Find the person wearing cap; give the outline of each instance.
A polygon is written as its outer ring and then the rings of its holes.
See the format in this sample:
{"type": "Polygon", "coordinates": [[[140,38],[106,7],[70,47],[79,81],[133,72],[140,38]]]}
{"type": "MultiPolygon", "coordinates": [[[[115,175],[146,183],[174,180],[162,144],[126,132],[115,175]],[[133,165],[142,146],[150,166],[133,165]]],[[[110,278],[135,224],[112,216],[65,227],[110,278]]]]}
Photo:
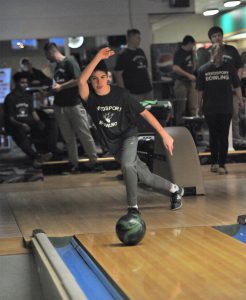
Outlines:
{"type": "MultiPolygon", "coordinates": [[[[214,26],[210,28],[208,32],[208,36],[212,43],[213,44],[217,43],[223,46],[222,48],[223,50],[223,60],[232,64],[237,71],[239,79],[243,76],[241,76],[243,65],[241,58],[238,51],[234,46],[223,43],[223,31],[221,27],[217,26],[214,26]]],[[[232,122],[233,140],[234,144],[239,144],[243,143],[242,138],[240,135],[239,124],[239,106],[238,99],[235,95],[233,98],[233,111],[232,122]]]]}
{"type": "Polygon", "coordinates": [[[196,78],[195,73],[196,66],[194,56],[195,39],[191,36],[187,35],[183,39],[181,46],[174,54],[173,63],[173,70],[175,74],[175,78],[174,91],[177,102],[176,107],[177,105],[175,116],[176,125],[182,125],[183,123],[182,116],[187,114],[187,112],[189,116],[196,116],[198,107],[197,100],[197,93],[195,87],[196,78]]]}
{"type": "Polygon", "coordinates": [[[25,57],[21,59],[20,62],[21,71],[26,72],[26,73],[28,76],[28,82],[29,86],[51,86],[52,84],[52,79],[46,76],[41,70],[34,68],[32,63],[30,59],[25,57]]]}

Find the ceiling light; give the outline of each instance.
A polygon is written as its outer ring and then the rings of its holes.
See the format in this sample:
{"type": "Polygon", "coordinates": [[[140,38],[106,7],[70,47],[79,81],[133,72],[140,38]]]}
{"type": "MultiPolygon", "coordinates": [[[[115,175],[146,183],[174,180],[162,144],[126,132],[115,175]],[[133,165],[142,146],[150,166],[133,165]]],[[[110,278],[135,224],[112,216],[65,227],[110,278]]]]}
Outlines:
{"type": "Polygon", "coordinates": [[[71,48],[77,48],[81,47],[84,41],[84,37],[82,36],[78,36],[80,37],[69,37],[68,40],[68,46],[71,48]]]}
{"type": "Polygon", "coordinates": [[[227,7],[234,7],[240,4],[242,2],[239,0],[228,0],[224,2],[224,6],[227,7]]]}
{"type": "Polygon", "coordinates": [[[214,8],[210,9],[208,9],[203,12],[203,15],[206,16],[211,16],[216,14],[220,11],[218,9],[214,8]]]}

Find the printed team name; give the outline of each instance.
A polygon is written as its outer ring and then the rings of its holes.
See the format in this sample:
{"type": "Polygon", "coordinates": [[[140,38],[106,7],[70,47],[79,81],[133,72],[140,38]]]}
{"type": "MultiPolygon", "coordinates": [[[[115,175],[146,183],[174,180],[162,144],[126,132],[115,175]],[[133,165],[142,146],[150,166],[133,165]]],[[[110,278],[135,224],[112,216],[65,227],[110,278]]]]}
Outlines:
{"type": "Polygon", "coordinates": [[[120,112],[122,109],[122,107],[116,106],[98,106],[97,109],[99,111],[108,111],[113,110],[111,111],[116,111],[120,112]]]}
{"type": "Polygon", "coordinates": [[[24,107],[28,108],[29,106],[29,104],[25,103],[20,103],[16,105],[17,108],[22,107],[20,108],[24,107]]]}
{"type": "Polygon", "coordinates": [[[109,128],[116,127],[117,126],[117,122],[108,123],[104,122],[101,120],[99,121],[99,125],[104,127],[109,128]]]}
{"type": "Polygon", "coordinates": [[[219,80],[217,81],[222,80],[229,80],[229,72],[227,71],[215,71],[213,72],[209,72],[205,73],[205,80],[208,81],[219,80]]]}

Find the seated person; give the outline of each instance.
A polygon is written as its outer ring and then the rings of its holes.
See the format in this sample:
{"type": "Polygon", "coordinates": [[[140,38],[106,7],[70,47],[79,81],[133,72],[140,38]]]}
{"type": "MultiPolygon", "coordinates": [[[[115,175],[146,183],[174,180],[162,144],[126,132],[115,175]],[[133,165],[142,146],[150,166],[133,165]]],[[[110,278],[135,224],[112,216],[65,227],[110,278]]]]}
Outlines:
{"type": "Polygon", "coordinates": [[[22,58],[20,62],[21,71],[24,72],[26,72],[28,76],[28,85],[33,87],[34,86],[51,86],[52,84],[52,79],[46,76],[41,70],[34,68],[30,59],[26,58],[22,58]]]}
{"type": "Polygon", "coordinates": [[[5,128],[7,133],[11,135],[16,144],[33,160],[33,165],[38,167],[43,162],[52,158],[52,153],[48,152],[49,144],[45,140],[40,147],[40,142],[35,143],[34,141],[40,141],[45,136],[44,133],[45,125],[40,119],[33,107],[33,103],[31,96],[26,93],[25,90],[28,84],[28,77],[22,72],[17,72],[13,77],[15,84],[15,89],[10,93],[6,97],[4,103],[4,110],[5,128]],[[32,147],[33,142],[35,144],[35,148],[32,147]]]}

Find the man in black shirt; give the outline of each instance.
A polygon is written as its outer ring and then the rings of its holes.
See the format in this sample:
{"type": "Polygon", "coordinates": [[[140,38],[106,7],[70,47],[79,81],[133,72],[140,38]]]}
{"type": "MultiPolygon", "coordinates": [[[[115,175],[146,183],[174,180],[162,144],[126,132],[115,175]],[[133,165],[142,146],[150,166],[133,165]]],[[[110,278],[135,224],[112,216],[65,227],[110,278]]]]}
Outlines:
{"type": "Polygon", "coordinates": [[[41,139],[44,143],[41,148],[45,150],[44,151],[49,149],[48,141],[45,140],[45,124],[41,122],[39,117],[33,107],[33,102],[31,96],[25,92],[25,90],[28,84],[28,76],[21,72],[17,72],[13,77],[15,84],[15,89],[11,93],[6,96],[4,103],[4,109],[5,127],[8,134],[11,135],[16,144],[30,157],[33,161],[34,166],[40,166],[42,162],[51,159],[53,153],[47,152],[42,155],[36,151],[40,150],[41,139]],[[33,142],[37,148],[35,150],[32,146],[33,142]],[[36,144],[32,141],[36,139],[36,144]]]}
{"type": "Polygon", "coordinates": [[[78,91],[78,84],[77,80],[80,75],[80,67],[73,57],[66,57],[60,52],[55,43],[47,43],[44,47],[45,55],[50,62],[56,62],[54,77],[55,83],[52,88],[55,97],[54,102],[54,112],[61,132],[67,147],[69,160],[71,164],[71,172],[75,173],[79,172],[78,163],[78,151],[76,138],[77,136],[85,151],[93,165],[96,165],[97,157],[96,147],[89,128],[86,111],[83,109],[80,97],[78,91]]]}
{"type": "Polygon", "coordinates": [[[228,140],[229,130],[233,109],[233,100],[232,87],[233,85],[239,105],[242,106],[243,104],[240,82],[239,78],[238,78],[236,69],[229,62],[223,61],[223,45],[219,44],[214,44],[211,49],[211,61],[204,65],[199,69],[197,85],[199,98],[199,103],[203,103],[203,111],[208,125],[210,137],[211,159],[211,171],[221,174],[227,174],[228,172],[225,165],[228,149],[228,140]]]}
{"type": "MultiPolygon", "coordinates": [[[[241,75],[243,64],[240,56],[236,48],[230,45],[227,45],[223,43],[223,31],[220,27],[216,26],[214,26],[210,28],[208,32],[208,36],[213,44],[217,43],[221,45],[223,45],[223,60],[232,64],[237,71],[239,78],[240,79],[241,79],[241,75]]],[[[240,135],[239,126],[239,112],[238,99],[234,95],[233,100],[233,113],[232,122],[233,140],[235,144],[239,143],[240,144],[242,143],[242,139],[240,135]]]]}
{"type": "Polygon", "coordinates": [[[152,87],[148,71],[148,64],[147,59],[143,50],[139,47],[141,39],[140,35],[140,31],[136,29],[132,29],[127,31],[127,47],[118,55],[115,68],[116,84],[121,87],[126,88],[134,97],[140,101],[153,98],[152,87]]]}
{"type": "Polygon", "coordinates": [[[128,209],[129,213],[138,214],[137,195],[137,186],[139,181],[164,193],[171,193],[171,209],[174,210],[181,208],[182,204],[181,200],[184,190],[180,187],[155,174],[151,173],[146,164],[141,161],[137,155],[137,148],[138,140],[136,122],[136,118],[140,115],[150,123],[162,137],[164,145],[171,155],[173,148],[173,139],[165,130],[151,113],[142,107],[140,103],[125,90],[117,86],[110,86],[108,83],[108,75],[106,65],[102,60],[108,58],[115,53],[109,48],[102,48],[81,74],[79,82],[80,94],[86,105],[86,107],[92,116],[93,120],[110,151],[120,163],[126,186],[128,209]],[[89,78],[92,87],[90,91],[88,84],[89,78]]]}
{"type": "Polygon", "coordinates": [[[28,79],[29,86],[51,86],[52,84],[52,79],[46,76],[41,70],[34,68],[30,59],[26,58],[22,58],[21,62],[20,60],[20,65],[23,72],[26,72],[28,79]]]}
{"type": "Polygon", "coordinates": [[[194,59],[194,52],[195,41],[193,37],[186,35],[183,39],[181,47],[175,52],[173,62],[173,69],[175,73],[175,80],[174,91],[176,100],[175,119],[176,125],[182,125],[183,123],[182,116],[187,114],[190,116],[194,116],[197,114],[198,110],[197,95],[195,87],[196,77],[194,74],[196,67],[194,59]]]}

